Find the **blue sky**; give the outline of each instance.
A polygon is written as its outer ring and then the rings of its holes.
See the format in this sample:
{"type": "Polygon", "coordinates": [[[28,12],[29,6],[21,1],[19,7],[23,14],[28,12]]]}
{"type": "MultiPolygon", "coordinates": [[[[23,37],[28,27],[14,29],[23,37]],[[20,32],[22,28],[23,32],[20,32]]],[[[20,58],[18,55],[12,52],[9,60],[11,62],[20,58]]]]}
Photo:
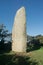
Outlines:
{"type": "Polygon", "coordinates": [[[34,36],[35,35],[42,34],[43,36],[43,0],[0,0],[0,24],[2,24],[3,23],[9,31],[10,32],[12,32],[12,30],[14,19],[16,12],[20,7],[24,6],[26,10],[26,18],[27,26],[26,24],[27,28],[27,34],[30,35],[34,36]]]}

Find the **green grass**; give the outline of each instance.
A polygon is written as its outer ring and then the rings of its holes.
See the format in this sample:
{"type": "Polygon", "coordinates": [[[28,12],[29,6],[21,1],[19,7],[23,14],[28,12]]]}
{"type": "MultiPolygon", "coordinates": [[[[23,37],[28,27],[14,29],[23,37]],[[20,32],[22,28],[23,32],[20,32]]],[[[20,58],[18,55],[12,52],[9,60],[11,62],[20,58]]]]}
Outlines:
{"type": "Polygon", "coordinates": [[[34,60],[38,62],[38,65],[43,65],[43,48],[41,48],[38,50],[32,51],[30,55],[32,61],[33,60],[34,62],[34,60]]]}
{"type": "Polygon", "coordinates": [[[41,49],[30,52],[26,53],[26,55],[24,55],[24,52],[21,56],[20,54],[22,53],[20,53],[17,55],[13,52],[12,51],[8,52],[4,52],[0,54],[0,65],[43,65],[43,48],[39,48],[41,49]]]}

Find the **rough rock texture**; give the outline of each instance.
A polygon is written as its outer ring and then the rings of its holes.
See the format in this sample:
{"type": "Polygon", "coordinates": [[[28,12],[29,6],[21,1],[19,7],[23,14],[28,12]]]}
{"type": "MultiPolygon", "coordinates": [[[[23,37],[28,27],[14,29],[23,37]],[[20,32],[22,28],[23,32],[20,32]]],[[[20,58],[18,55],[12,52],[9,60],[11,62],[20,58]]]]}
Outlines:
{"type": "Polygon", "coordinates": [[[12,41],[13,39],[12,46],[12,51],[19,52],[26,52],[26,45],[27,47],[26,42],[27,38],[26,33],[26,19],[25,8],[23,7],[21,8],[17,11],[17,12],[15,16],[13,27],[12,34],[12,41]]]}

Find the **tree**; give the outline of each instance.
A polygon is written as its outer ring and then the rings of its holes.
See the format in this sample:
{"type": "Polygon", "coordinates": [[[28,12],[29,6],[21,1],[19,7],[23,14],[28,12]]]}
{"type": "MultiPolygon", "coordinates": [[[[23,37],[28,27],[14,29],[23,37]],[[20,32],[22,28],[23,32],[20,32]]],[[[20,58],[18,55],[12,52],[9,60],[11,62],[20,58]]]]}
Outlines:
{"type": "Polygon", "coordinates": [[[10,38],[11,33],[8,33],[8,30],[6,30],[6,26],[3,25],[5,24],[1,24],[0,27],[0,49],[3,50],[4,49],[4,45],[5,41],[9,42],[10,41],[11,43],[10,39],[8,40],[7,38],[9,37],[10,38]]]}

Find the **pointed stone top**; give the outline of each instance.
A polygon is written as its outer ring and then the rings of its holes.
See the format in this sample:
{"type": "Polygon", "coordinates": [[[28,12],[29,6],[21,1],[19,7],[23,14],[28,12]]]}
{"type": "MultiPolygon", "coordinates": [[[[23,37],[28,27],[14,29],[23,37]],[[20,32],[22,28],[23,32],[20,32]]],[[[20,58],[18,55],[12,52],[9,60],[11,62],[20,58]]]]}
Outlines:
{"type": "Polygon", "coordinates": [[[21,7],[17,12],[18,13],[25,11],[25,7],[21,7]]]}

